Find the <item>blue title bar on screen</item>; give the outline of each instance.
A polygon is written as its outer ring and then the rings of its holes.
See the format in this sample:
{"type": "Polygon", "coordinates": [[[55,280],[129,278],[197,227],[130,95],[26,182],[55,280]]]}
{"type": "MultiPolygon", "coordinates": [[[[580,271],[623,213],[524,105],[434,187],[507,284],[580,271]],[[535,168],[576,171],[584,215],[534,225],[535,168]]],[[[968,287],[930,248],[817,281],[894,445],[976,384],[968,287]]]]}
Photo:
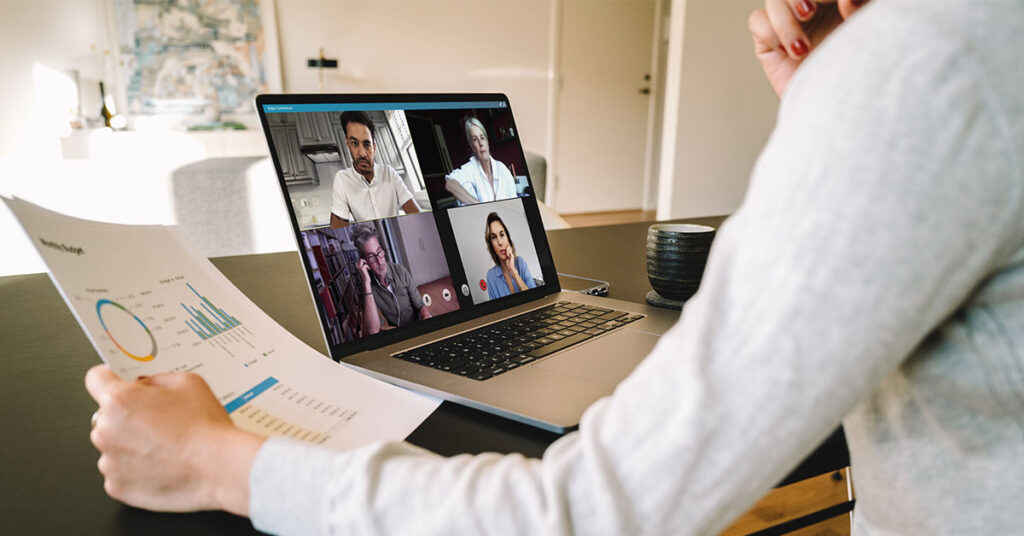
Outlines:
{"type": "Polygon", "coordinates": [[[328,103],[306,104],[263,104],[264,113],[317,112],[369,111],[384,110],[426,110],[459,109],[504,108],[508,105],[503,101],[464,101],[460,102],[377,102],[355,103],[328,103]]]}

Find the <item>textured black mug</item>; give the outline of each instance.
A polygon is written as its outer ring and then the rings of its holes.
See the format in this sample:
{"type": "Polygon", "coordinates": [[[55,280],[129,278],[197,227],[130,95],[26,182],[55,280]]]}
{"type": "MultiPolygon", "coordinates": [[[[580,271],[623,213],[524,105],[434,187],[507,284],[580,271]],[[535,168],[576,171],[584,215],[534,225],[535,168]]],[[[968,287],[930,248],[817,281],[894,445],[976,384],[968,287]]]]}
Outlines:
{"type": "Polygon", "coordinates": [[[703,225],[666,223],[651,225],[648,230],[646,255],[648,277],[652,287],[661,297],[673,301],[682,302],[690,298],[698,289],[715,233],[715,228],[703,225]]]}

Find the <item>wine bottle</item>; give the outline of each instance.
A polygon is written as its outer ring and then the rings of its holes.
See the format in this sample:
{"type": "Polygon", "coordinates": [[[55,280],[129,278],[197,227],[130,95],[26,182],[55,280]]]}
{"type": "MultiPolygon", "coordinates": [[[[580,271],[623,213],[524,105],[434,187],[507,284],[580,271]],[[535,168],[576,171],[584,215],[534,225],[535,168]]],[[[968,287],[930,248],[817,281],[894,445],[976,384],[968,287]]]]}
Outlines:
{"type": "Polygon", "coordinates": [[[105,88],[103,82],[99,82],[99,87],[101,99],[101,103],[100,114],[103,119],[104,125],[109,128],[111,127],[111,120],[113,113],[109,109],[106,102],[105,88]]]}

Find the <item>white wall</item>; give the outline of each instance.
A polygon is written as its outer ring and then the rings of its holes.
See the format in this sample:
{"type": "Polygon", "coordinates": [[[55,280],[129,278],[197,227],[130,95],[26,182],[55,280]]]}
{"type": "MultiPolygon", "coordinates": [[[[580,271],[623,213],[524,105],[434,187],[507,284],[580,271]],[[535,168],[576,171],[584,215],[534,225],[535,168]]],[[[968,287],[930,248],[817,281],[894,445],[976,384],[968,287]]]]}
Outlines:
{"type": "MultiPolygon", "coordinates": [[[[483,2],[468,0],[389,1],[321,0],[275,0],[283,81],[288,92],[316,91],[316,71],[305,68],[306,58],[315,57],[322,46],[329,57],[339,58],[342,67],[327,76],[327,91],[447,91],[506,92],[512,100],[518,125],[527,149],[542,154],[547,146],[549,65],[552,6],[551,0],[483,2]]],[[[57,208],[70,207],[82,218],[101,213],[100,219],[138,223],[173,223],[173,213],[165,210],[138,212],[132,196],[144,191],[166,196],[168,176],[172,168],[126,162],[116,156],[134,151],[110,149],[109,159],[61,162],[59,136],[52,125],[38,129],[33,68],[37,63],[58,71],[77,69],[93,94],[100,79],[110,80],[115,67],[110,51],[113,36],[108,36],[108,7],[112,0],[0,0],[0,95],[4,96],[5,113],[0,125],[0,193],[18,188],[14,183],[37,182],[30,196],[57,208]],[[77,170],[68,177],[66,169],[77,170]]],[[[6,207],[0,206],[0,241],[9,246],[0,274],[42,271],[42,263],[23,236],[6,207]]],[[[231,154],[266,154],[262,139],[251,147],[231,154]]],[[[156,200],[147,195],[145,206],[153,202],[171,207],[171,198],[156,200]]],[[[96,115],[92,101],[85,110],[88,115],[96,115]]],[[[183,165],[196,159],[179,159],[183,165]]]]}
{"type": "Polygon", "coordinates": [[[766,81],[753,54],[753,47],[747,24],[749,14],[764,3],[756,0],[674,0],[666,93],[657,218],[662,219],[730,214],[739,207],[745,194],[750,172],[775,123],[778,99],[766,81]]]}
{"type": "Polygon", "coordinates": [[[415,285],[420,285],[431,282],[450,275],[432,213],[422,213],[403,216],[395,219],[401,234],[401,238],[415,285]]]}
{"type": "MultiPolygon", "coordinates": [[[[552,144],[554,100],[548,97],[556,63],[558,2],[581,0],[392,0],[275,0],[284,87],[291,92],[317,90],[317,71],[305,68],[305,59],[316,56],[321,46],[342,65],[327,77],[327,91],[502,91],[510,94],[525,148],[544,155],[552,144]]],[[[772,126],[777,102],[753,58],[745,17],[760,2],[751,0],[672,0],[672,17],[680,23],[669,32],[677,55],[666,60],[670,70],[675,68],[675,85],[668,79],[664,125],[659,171],[667,178],[658,185],[659,218],[732,213],[743,198],[751,165],[772,126]]],[[[107,0],[0,0],[0,93],[4,98],[4,117],[0,124],[0,192],[10,185],[11,177],[61,189],[51,196],[58,206],[73,202],[79,216],[102,212],[106,220],[164,222],[164,213],[128,208],[137,191],[165,192],[168,169],[134,167],[115,155],[133,151],[110,147],[110,160],[89,165],[59,165],[59,144],[53,132],[44,132],[33,119],[40,114],[35,101],[34,65],[39,64],[58,71],[76,69],[92,93],[96,82],[115,67],[104,51],[111,48],[107,31],[107,0]],[[66,169],[75,169],[78,177],[65,177],[66,169]]],[[[0,243],[28,246],[5,207],[0,207],[0,243]]],[[[23,261],[4,261],[0,274],[42,269],[40,261],[31,250],[9,255],[23,261]]],[[[235,150],[230,154],[265,154],[265,145],[257,142],[251,151],[235,150]]]]}
{"type": "Polygon", "coordinates": [[[502,92],[509,95],[525,149],[543,154],[547,143],[548,63],[550,1],[408,0],[381,1],[369,0],[277,0],[277,18],[285,90],[289,92],[316,92],[318,87],[317,69],[306,68],[306,58],[315,58],[323,46],[326,57],[338,59],[340,68],[326,71],[326,92],[502,92]]]}
{"type": "MultiPolygon", "coordinates": [[[[32,135],[32,118],[38,114],[37,105],[45,107],[45,103],[36,103],[33,67],[38,64],[60,71],[74,68],[90,84],[87,89],[98,94],[98,85],[109,59],[103,52],[108,49],[103,0],[0,0],[0,93],[3,97],[3,119],[0,123],[0,158],[30,148],[37,152],[44,150],[52,154],[58,154],[57,139],[51,136],[45,141],[47,148],[33,147],[42,141],[38,135],[32,135]]],[[[97,115],[98,107],[94,110],[90,109],[91,115],[97,115]]]]}
{"type": "MultiPolygon", "coordinates": [[[[327,71],[326,90],[337,92],[504,92],[510,96],[524,144],[530,150],[544,155],[547,145],[549,52],[552,17],[551,0],[513,1],[439,0],[276,0],[277,25],[284,89],[289,92],[315,92],[318,88],[317,70],[306,68],[306,59],[316,57],[321,46],[329,57],[339,59],[340,69],[327,71]]],[[[32,68],[37,62],[58,70],[77,69],[90,83],[89,89],[115,67],[105,50],[111,50],[107,28],[107,6],[111,0],[0,0],[0,95],[4,95],[4,119],[0,124],[0,157],[14,152],[36,107],[32,68]]],[[[91,102],[87,113],[96,115],[91,102]]]]}

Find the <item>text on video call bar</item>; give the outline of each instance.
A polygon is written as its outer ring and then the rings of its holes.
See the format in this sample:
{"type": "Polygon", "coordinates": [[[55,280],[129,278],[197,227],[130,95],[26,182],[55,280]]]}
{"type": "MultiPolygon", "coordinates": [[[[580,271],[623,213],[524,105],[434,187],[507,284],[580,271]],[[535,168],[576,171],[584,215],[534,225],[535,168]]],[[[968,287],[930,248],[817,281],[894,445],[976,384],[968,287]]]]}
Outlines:
{"type": "Polygon", "coordinates": [[[349,103],[299,104],[263,104],[264,113],[315,112],[369,111],[378,110],[420,110],[502,108],[506,107],[506,103],[502,101],[465,101],[461,102],[383,102],[349,103]]]}

